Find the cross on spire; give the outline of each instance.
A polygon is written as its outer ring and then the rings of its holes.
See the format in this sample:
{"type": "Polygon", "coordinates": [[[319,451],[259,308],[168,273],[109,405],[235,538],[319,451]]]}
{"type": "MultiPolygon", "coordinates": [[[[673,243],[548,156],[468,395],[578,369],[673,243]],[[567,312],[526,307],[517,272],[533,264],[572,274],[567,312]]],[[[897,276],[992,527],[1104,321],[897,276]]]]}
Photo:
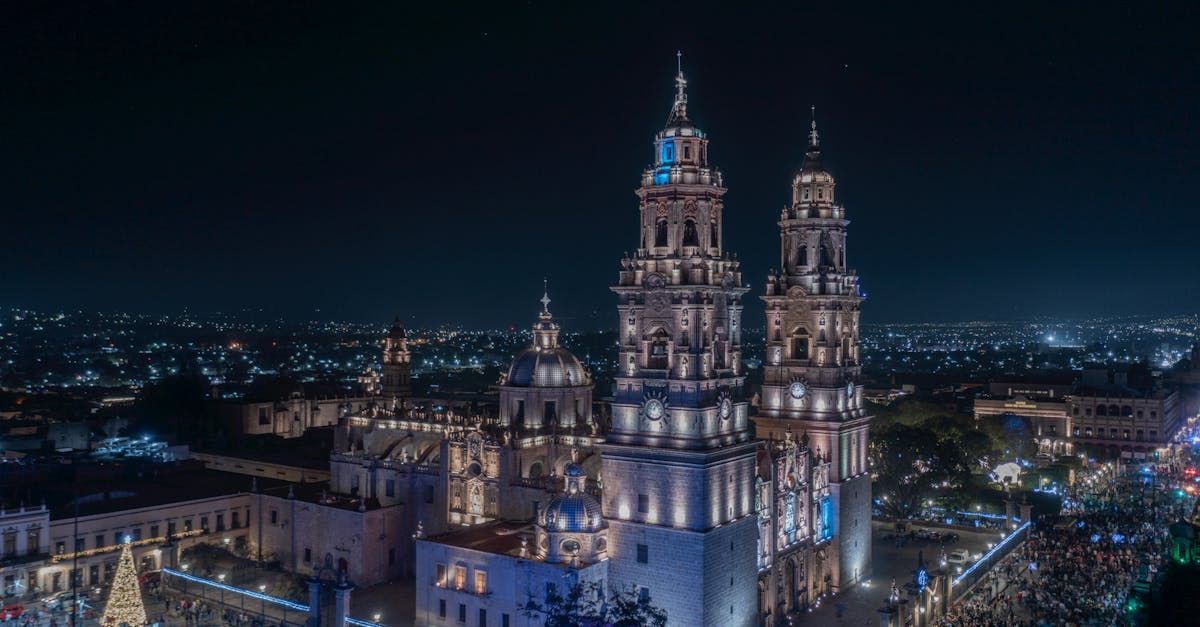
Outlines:
{"type": "Polygon", "coordinates": [[[811,105],[811,119],[809,137],[811,147],[815,148],[819,146],[819,137],[816,124],[815,115],[815,105],[811,105]]]}
{"type": "Polygon", "coordinates": [[[675,81],[677,90],[675,102],[677,107],[687,102],[686,88],[687,82],[683,75],[681,61],[682,55],[682,51],[677,51],[677,75],[675,81]]]}
{"type": "Polygon", "coordinates": [[[543,306],[543,313],[549,314],[548,306],[551,301],[548,295],[548,279],[544,279],[544,293],[542,298],[540,301],[543,306]]]}

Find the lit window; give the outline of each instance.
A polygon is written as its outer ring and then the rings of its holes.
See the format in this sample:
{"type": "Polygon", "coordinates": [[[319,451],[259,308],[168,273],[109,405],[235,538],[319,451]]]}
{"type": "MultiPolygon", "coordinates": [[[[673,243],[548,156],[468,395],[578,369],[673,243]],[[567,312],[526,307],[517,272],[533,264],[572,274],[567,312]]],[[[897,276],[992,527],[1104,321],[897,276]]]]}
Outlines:
{"type": "Polygon", "coordinates": [[[482,595],[487,593],[487,573],[477,569],[475,572],[474,585],[475,583],[475,594],[482,595]]]}
{"type": "Polygon", "coordinates": [[[461,590],[465,588],[466,578],[466,568],[460,565],[455,567],[455,589],[461,590]]]}

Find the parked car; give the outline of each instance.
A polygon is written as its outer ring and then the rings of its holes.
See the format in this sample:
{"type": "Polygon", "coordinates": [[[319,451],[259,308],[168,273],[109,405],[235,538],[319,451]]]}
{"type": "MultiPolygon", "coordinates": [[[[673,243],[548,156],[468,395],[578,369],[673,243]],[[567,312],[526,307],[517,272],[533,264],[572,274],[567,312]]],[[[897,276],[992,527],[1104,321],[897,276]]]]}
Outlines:
{"type": "Polygon", "coordinates": [[[0,617],[6,622],[10,620],[15,620],[21,617],[24,612],[24,608],[20,605],[14,604],[12,605],[4,606],[0,611],[0,617]]]}
{"type": "Polygon", "coordinates": [[[968,551],[964,549],[959,549],[949,553],[947,557],[947,561],[952,564],[961,565],[968,563],[970,559],[970,556],[968,551]]]}

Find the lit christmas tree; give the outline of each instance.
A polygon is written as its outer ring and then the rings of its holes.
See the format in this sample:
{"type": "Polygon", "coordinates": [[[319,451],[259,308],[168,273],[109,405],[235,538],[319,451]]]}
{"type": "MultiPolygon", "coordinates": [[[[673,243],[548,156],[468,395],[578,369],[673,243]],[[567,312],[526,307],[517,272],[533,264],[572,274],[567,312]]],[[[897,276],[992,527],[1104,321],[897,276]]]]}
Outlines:
{"type": "Polygon", "coordinates": [[[104,623],[111,625],[123,625],[129,627],[141,627],[147,623],[147,618],[141,595],[140,588],[131,550],[131,546],[127,537],[122,550],[109,596],[109,600],[104,612],[104,623]]]}

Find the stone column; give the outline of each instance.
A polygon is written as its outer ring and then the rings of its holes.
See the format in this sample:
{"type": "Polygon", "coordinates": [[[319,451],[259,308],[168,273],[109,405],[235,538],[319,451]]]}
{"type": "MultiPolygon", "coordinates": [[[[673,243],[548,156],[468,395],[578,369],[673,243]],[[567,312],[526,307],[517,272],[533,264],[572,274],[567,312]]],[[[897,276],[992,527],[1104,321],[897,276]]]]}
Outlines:
{"type": "Polygon", "coordinates": [[[320,610],[321,582],[319,578],[315,576],[307,580],[309,591],[309,606],[307,624],[308,627],[319,627],[321,624],[320,610]]]}
{"type": "Polygon", "coordinates": [[[335,597],[335,608],[334,627],[346,627],[349,614],[351,596],[351,592],[354,588],[353,584],[343,579],[334,589],[335,597]]]}

